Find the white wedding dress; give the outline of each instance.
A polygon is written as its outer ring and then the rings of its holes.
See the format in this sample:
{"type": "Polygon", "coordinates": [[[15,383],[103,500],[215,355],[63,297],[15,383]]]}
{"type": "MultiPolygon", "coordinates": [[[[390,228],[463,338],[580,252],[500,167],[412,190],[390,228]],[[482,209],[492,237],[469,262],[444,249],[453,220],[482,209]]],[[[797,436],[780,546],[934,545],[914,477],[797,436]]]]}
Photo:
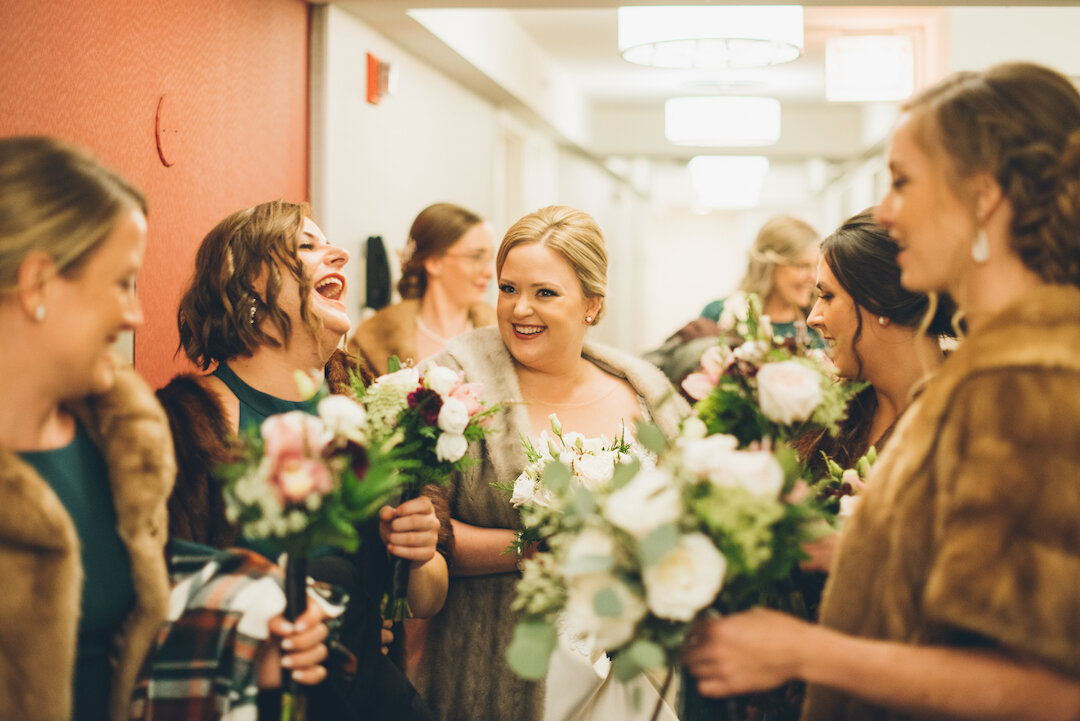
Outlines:
{"type": "MultiPolygon", "coordinates": [[[[546,683],[543,721],[651,721],[658,704],[666,670],[660,669],[654,674],[642,674],[626,683],[619,682],[611,672],[611,660],[601,651],[595,648],[587,636],[568,627],[564,619],[559,619],[557,645],[550,659],[546,683]]],[[[656,721],[679,721],[673,709],[680,675],[676,672],[673,676],[656,721]]],[[[634,441],[631,452],[645,465],[655,464],[655,456],[634,441]]]]}

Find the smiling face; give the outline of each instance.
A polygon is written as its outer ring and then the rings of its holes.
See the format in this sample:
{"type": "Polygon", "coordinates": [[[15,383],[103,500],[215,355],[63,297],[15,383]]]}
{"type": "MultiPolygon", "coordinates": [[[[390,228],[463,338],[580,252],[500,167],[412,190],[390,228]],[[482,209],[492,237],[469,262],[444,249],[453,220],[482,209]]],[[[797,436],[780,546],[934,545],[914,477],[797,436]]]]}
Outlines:
{"type": "Polygon", "coordinates": [[[475,224],[440,256],[431,259],[424,265],[428,278],[429,288],[438,285],[444,295],[461,308],[469,308],[485,301],[488,286],[495,273],[494,264],[494,235],[489,222],[475,224]]]}
{"type": "Polygon", "coordinates": [[[500,334],[511,354],[522,365],[539,370],[549,369],[580,357],[582,345],[587,328],[585,317],[595,314],[600,302],[599,298],[586,299],[578,279],[571,266],[558,252],[538,243],[526,243],[515,246],[507,253],[500,272],[497,311],[500,334]]]}
{"type": "Polygon", "coordinates": [[[784,304],[804,309],[809,306],[815,282],[815,270],[818,262],[819,254],[816,245],[808,248],[794,264],[776,265],[773,276],[773,293],[779,297],[784,304]]]}
{"type": "Polygon", "coordinates": [[[146,243],[146,218],[139,210],[126,210],[119,215],[115,226],[109,236],[72,277],[56,276],[49,283],[45,323],[50,325],[49,332],[56,340],[55,360],[60,365],[57,377],[63,379],[63,397],[70,398],[108,391],[115,382],[113,345],[121,332],[133,330],[142,324],[143,316],[135,291],[135,276],[142,264],[146,243]]]}
{"type": "Polygon", "coordinates": [[[819,260],[817,287],[819,294],[808,316],[808,325],[817,330],[830,346],[831,354],[837,373],[841,378],[854,379],[859,377],[861,369],[859,359],[856,354],[856,346],[861,344],[866,335],[867,325],[872,315],[857,306],[849,293],[840,285],[824,257],[819,260]],[[859,327],[860,315],[863,323],[863,331],[857,344],[854,340],[859,327]]]}
{"type": "Polygon", "coordinates": [[[896,260],[901,269],[901,282],[907,289],[921,292],[946,291],[957,288],[972,267],[971,246],[976,236],[977,229],[974,209],[955,192],[956,182],[950,178],[940,152],[933,157],[922,147],[916,133],[919,127],[919,119],[907,114],[892,135],[887,158],[893,183],[876,210],[875,220],[887,230],[900,249],[896,260]]]}
{"type": "MultiPolygon", "coordinates": [[[[321,321],[324,331],[323,345],[331,349],[337,346],[343,335],[349,331],[351,324],[346,307],[346,279],[342,272],[349,259],[348,252],[329,243],[322,231],[310,218],[305,218],[298,241],[297,255],[311,284],[308,309],[310,314],[321,321]]],[[[281,268],[282,288],[278,304],[293,322],[293,329],[303,328],[305,323],[300,310],[300,283],[287,268],[281,268]]]]}

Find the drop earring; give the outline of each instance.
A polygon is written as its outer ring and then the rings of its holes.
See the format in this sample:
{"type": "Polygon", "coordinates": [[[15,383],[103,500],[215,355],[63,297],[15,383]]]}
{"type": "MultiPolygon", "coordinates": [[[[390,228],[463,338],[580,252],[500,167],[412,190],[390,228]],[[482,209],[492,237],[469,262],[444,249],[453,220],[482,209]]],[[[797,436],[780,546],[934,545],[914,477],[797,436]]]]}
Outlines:
{"type": "Polygon", "coordinates": [[[974,261],[981,264],[986,262],[990,256],[990,250],[987,236],[985,230],[980,228],[971,249],[971,254],[974,261]]]}
{"type": "Polygon", "coordinates": [[[33,313],[33,317],[36,322],[43,322],[46,316],[46,308],[44,304],[39,304],[35,309],[33,313]]]}
{"type": "Polygon", "coordinates": [[[255,325],[255,319],[257,307],[257,301],[253,298],[251,302],[249,317],[249,321],[251,325],[255,325]]]}

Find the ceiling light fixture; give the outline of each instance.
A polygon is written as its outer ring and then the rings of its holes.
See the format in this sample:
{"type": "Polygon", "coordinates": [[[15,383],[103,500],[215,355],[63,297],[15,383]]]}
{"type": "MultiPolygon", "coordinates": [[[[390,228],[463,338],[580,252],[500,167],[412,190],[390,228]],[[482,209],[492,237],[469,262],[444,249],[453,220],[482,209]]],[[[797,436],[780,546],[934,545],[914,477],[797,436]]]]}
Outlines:
{"type": "Polygon", "coordinates": [[[911,36],[902,35],[882,36],[843,36],[828,38],[826,42],[826,97],[828,101],[896,101],[908,98],[914,91],[914,49],[911,36]]]}
{"type": "Polygon", "coordinates": [[[688,164],[694,195],[694,205],[717,209],[745,209],[755,207],[759,200],[766,175],[769,170],[769,160],[763,156],[695,156],[688,164]]]}
{"type": "Polygon", "coordinates": [[[741,68],[760,67],[792,61],[799,57],[803,49],[803,10],[801,6],[666,6],[622,7],[618,9],[618,45],[624,59],[637,64],[669,68],[741,68]]]}
{"type": "Polygon", "coordinates": [[[665,137],[672,143],[676,145],[710,147],[746,147],[774,145],[780,137],[780,101],[771,98],[736,96],[719,96],[715,97],[685,97],[668,99],[665,104],[665,137]]]}

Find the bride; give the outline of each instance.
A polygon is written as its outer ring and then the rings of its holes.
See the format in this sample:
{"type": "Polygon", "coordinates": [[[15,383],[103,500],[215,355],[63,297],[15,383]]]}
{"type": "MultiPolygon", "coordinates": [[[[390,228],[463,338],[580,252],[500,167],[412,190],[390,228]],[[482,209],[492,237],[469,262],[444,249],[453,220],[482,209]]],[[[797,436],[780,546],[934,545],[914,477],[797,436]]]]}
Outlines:
{"type": "MultiPolygon", "coordinates": [[[[607,657],[564,634],[552,660],[547,682],[525,682],[513,674],[504,658],[517,617],[510,610],[520,559],[505,552],[520,524],[517,511],[492,483],[513,481],[526,465],[520,438],[536,437],[549,427],[549,415],[557,413],[563,427],[588,437],[615,436],[623,423],[632,428],[636,419],[649,419],[671,436],[689,409],[655,366],[613,349],[585,342],[586,331],[603,316],[608,259],[602,235],[591,215],[568,207],[551,206],[521,218],[507,233],[495,258],[498,277],[497,327],[481,328],[453,339],[434,362],[465,371],[467,381],[482,383],[487,402],[514,401],[492,420],[495,433],[470,451],[482,461],[451,480],[450,498],[456,544],[451,560],[452,580],[444,609],[432,622],[427,650],[417,674],[417,684],[441,720],[510,719],[521,721],[568,721],[572,719],[649,719],[659,695],[654,686],[640,676],[636,688],[607,678],[607,657]]],[[[665,704],[661,718],[672,721],[676,717],[665,704]]]]}

